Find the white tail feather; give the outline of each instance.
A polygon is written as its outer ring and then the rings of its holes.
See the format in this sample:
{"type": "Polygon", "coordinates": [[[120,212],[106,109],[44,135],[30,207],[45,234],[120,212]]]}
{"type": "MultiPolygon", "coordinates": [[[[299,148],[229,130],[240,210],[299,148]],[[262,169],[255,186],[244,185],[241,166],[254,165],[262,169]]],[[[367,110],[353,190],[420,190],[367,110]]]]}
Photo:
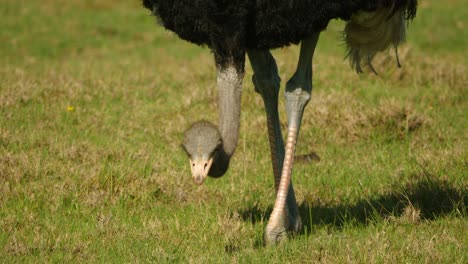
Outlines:
{"type": "MultiPolygon", "coordinates": [[[[361,63],[365,63],[375,72],[371,64],[372,58],[379,52],[385,51],[392,46],[397,49],[398,45],[405,41],[406,31],[406,24],[404,10],[398,10],[392,14],[392,8],[381,8],[373,12],[368,12],[360,11],[352,15],[350,20],[346,24],[344,33],[345,41],[349,50],[347,57],[350,59],[351,65],[357,72],[362,72],[361,63]]],[[[397,60],[398,62],[398,56],[396,52],[397,60]]]]}

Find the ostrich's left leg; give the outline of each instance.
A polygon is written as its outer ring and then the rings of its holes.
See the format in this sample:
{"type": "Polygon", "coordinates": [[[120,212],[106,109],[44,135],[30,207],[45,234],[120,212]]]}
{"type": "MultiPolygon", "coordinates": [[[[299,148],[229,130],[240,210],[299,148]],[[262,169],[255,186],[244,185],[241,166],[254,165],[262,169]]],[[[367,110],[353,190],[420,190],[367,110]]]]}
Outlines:
{"type": "Polygon", "coordinates": [[[290,80],[287,82],[285,95],[286,99],[286,107],[288,118],[288,131],[285,152],[285,157],[276,199],[274,207],[265,231],[265,242],[268,244],[275,244],[279,240],[285,238],[289,219],[286,217],[287,209],[298,205],[292,205],[287,197],[290,184],[296,144],[304,109],[311,97],[312,85],[312,60],[315,48],[319,37],[319,32],[309,38],[303,40],[301,44],[300,56],[296,71],[290,80]]]}
{"type": "MultiPolygon", "coordinates": [[[[280,89],[280,80],[276,63],[271,53],[267,50],[248,50],[247,53],[254,72],[252,79],[255,87],[255,91],[261,95],[264,103],[266,114],[269,140],[272,164],[274,174],[275,190],[278,191],[284,159],[284,146],[278,112],[278,97],[280,89]]],[[[292,182],[289,186],[287,201],[288,206],[286,213],[287,223],[286,230],[296,232],[303,228],[296,201],[292,182]]]]}

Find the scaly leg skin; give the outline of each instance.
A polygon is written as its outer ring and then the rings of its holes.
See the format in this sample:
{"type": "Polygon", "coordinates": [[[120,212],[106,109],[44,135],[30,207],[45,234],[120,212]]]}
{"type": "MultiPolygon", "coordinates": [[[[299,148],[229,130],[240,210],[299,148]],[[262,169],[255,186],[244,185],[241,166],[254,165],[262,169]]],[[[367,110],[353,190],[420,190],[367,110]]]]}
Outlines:
{"type": "MultiPolygon", "coordinates": [[[[280,80],[275,60],[268,50],[248,50],[248,55],[254,72],[253,81],[256,92],[262,96],[264,103],[266,112],[267,120],[268,133],[273,171],[274,172],[275,190],[278,191],[281,175],[281,171],[283,166],[284,154],[284,145],[281,130],[278,112],[278,96],[280,88],[280,80]]],[[[285,231],[299,232],[302,227],[302,223],[299,214],[292,183],[291,182],[287,196],[287,209],[284,217],[285,225],[285,231]]]]}
{"type": "Polygon", "coordinates": [[[267,120],[268,133],[275,184],[275,190],[277,191],[280,179],[280,174],[284,157],[284,145],[281,133],[278,111],[278,96],[280,88],[280,79],[275,61],[271,54],[268,50],[248,50],[247,53],[254,72],[252,79],[255,87],[255,91],[261,95],[264,102],[267,120]]]}
{"type": "Polygon", "coordinates": [[[285,154],[280,181],[278,186],[277,195],[274,207],[265,231],[265,243],[270,246],[288,237],[286,233],[295,227],[299,229],[302,225],[298,211],[296,202],[293,194],[293,199],[290,199],[289,193],[293,193],[291,182],[291,178],[296,144],[304,109],[311,97],[312,85],[312,60],[315,48],[318,40],[319,35],[318,33],[302,41],[299,61],[296,71],[292,78],[287,82],[285,95],[286,99],[286,107],[288,118],[288,130],[285,154]]]}

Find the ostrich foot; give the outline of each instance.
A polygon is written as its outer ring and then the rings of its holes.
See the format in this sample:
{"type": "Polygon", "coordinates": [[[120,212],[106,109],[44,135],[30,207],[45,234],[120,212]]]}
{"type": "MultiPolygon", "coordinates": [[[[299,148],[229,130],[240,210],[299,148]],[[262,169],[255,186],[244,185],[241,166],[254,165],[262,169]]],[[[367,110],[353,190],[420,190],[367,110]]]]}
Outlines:
{"type": "Polygon", "coordinates": [[[288,239],[287,231],[284,225],[279,224],[281,225],[273,226],[268,225],[265,231],[264,238],[265,243],[267,246],[271,245],[275,245],[279,243],[280,242],[289,240],[288,239]]]}
{"type": "Polygon", "coordinates": [[[301,231],[302,231],[303,226],[301,218],[298,214],[294,218],[291,213],[286,217],[284,217],[278,221],[274,222],[269,222],[265,230],[264,237],[265,245],[269,246],[270,245],[274,245],[279,243],[283,241],[287,241],[289,236],[293,236],[301,231]]]}

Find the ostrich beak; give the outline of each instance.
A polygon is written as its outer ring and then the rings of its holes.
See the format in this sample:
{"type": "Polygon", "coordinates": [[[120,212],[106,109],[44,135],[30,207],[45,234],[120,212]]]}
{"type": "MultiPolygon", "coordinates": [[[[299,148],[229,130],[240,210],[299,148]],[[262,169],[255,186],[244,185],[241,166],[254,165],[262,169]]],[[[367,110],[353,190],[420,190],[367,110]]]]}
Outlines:
{"type": "Polygon", "coordinates": [[[211,167],[213,162],[213,158],[203,159],[205,158],[196,158],[194,159],[190,159],[190,165],[191,169],[192,177],[194,181],[197,185],[201,185],[204,181],[206,178],[211,167]]]}

